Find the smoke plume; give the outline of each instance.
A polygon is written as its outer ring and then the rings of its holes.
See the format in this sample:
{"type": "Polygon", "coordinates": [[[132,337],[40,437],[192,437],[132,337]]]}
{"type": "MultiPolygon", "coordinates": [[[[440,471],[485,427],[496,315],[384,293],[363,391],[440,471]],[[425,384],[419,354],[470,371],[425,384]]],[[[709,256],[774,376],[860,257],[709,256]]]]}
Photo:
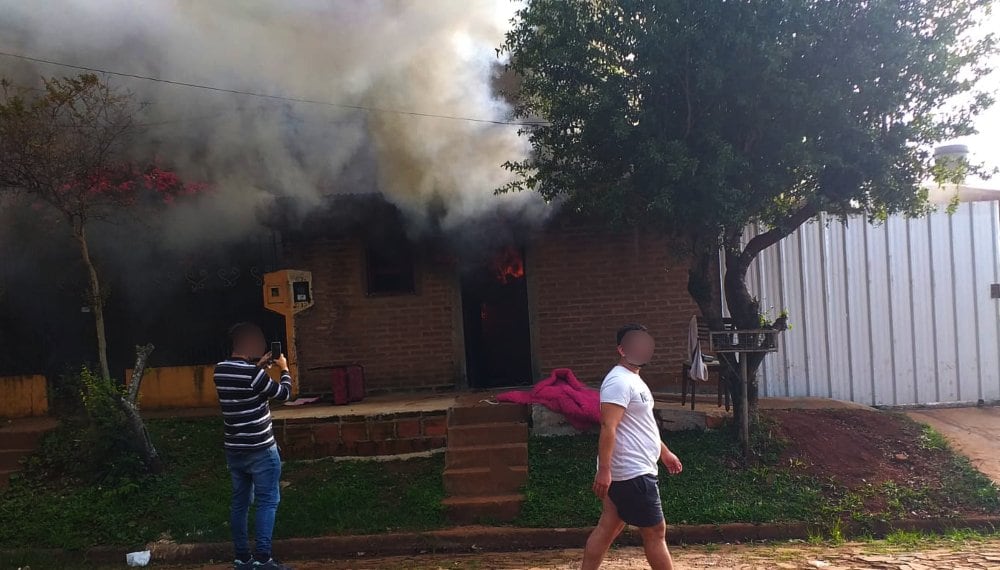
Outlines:
{"type": "MultiPolygon", "coordinates": [[[[195,84],[381,110],[367,111],[339,106],[260,98],[115,76],[109,79],[147,104],[139,120],[146,125],[136,151],[154,157],[191,179],[209,183],[215,190],[196,204],[172,208],[165,222],[167,242],[179,248],[207,242],[223,242],[241,238],[256,228],[260,210],[276,207],[274,197],[289,197],[308,210],[334,194],[379,192],[402,209],[418,226],[435,204],[446,208],[438,223],[448,229],[500,208],[518,212],[518,217],[541,217],[544,208],[528,194],[497,197],[492,193],[509,179],[501,163],[523,157],[528,147],[515,126],[394,112],[500,121],[509,120],[510,108],[493,89],[498,69],[495,51],[517,6],[508,0],[466,2],[458,0],[311,0],[208,2],[201,0],[0,0],[0,50],[56,61],[195,84]]],[[[0,57],[0,74],[34,86],[39,77],[80,73],[71,69],[0,57]]]]}

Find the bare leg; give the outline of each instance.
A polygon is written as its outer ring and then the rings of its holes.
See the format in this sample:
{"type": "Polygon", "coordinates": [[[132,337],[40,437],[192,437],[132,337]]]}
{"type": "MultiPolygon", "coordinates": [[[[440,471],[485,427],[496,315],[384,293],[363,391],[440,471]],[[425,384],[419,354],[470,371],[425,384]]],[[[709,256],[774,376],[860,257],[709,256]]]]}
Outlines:
{"type": "Polygon", "coordinates": [[[616,508],[610,499],[606,498],[603,501],[603,509],[601,517],[596,527],[589,537],[585,549],[581,570],[598,570],[608,550],[613,542],[626,526],[619,516],[616,508]]]}
{"type": "Polygon", "coordinates": [[[652,570],[673,570],[672,559],[665,541],[666,523],[662,521],[659,525],[652,527],[648,527],[639,529],[643,542],[645,554],[652,570]]]}

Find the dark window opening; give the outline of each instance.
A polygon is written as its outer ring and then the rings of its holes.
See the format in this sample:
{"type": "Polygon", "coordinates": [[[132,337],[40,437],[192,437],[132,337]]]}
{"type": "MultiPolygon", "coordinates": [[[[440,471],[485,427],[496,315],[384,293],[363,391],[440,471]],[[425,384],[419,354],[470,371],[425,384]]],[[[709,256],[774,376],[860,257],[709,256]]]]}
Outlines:
{"type": "Polygon", "coordinates": [[[412,251],[406,247],[376,247],[368,246],[366,251],[367,271],[367,295],[399,295],[412,294],[416,292],[415,281],[415,266],[412,251]]]}

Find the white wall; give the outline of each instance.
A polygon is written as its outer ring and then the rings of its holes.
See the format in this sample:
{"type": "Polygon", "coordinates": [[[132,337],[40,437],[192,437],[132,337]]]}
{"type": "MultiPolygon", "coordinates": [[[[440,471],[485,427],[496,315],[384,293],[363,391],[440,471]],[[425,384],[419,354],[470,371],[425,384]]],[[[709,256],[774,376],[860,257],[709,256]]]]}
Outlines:
{"type": "Polygon", "coordinates": [[[990,284],[1000,282],[1000,210],[997,202],[962,203],[953,216],[942,211],[921,219],[892,218],[885,224],[873,226],[859,217],[850,219],[846,225],[833,218],[808,223],[788,238],[762,253],[750,271],[750,286],[772,317],[787,308],[792,328],[781,337],[779,353],[768,356],[761,370],[761,396],[827,397],[874,405],[895,405],[1000,400],[1000,301],[990,298],[990,284]]]}

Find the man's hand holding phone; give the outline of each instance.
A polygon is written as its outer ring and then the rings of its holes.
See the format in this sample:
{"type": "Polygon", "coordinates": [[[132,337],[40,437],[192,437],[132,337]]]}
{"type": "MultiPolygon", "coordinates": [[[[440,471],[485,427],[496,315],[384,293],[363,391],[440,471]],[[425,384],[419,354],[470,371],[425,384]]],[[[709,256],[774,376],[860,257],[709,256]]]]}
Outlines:
{"type": "Polygon", "coordinates": [[[288,365],[287,360],[285,355],[279,354],[276,359],[275,357],[272,362],[278,366],[280,371],[284,371],[288,370],[288,365]]]}

